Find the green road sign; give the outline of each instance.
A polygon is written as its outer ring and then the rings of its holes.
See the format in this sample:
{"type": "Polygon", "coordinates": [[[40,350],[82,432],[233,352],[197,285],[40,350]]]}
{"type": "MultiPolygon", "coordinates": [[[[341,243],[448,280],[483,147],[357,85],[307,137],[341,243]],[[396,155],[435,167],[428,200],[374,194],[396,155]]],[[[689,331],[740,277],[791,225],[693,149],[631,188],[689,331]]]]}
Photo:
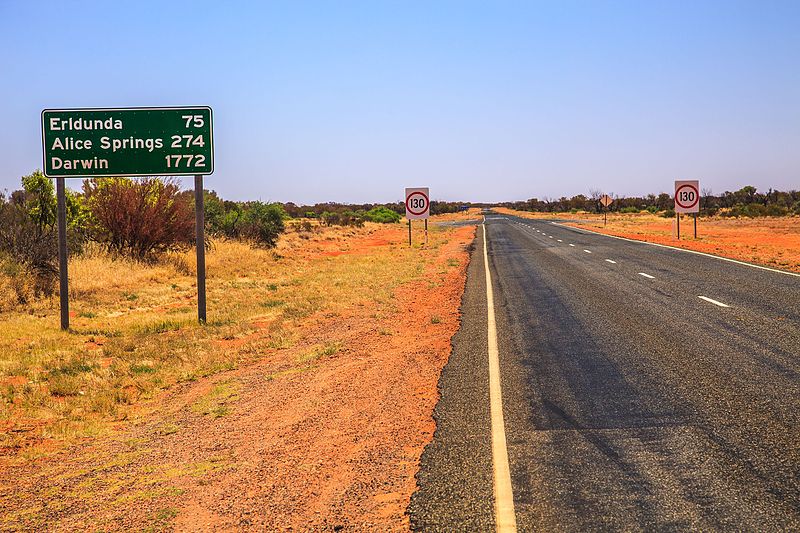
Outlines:
{"type": "Polygon", "coordinates": [[[137,108],[46,110],[42,111],[42,132],[45,176],[50,177],[207,175],[213,173],[213,144],[212,111],[210,107],[171,107],[167,108],[137,108]]]}

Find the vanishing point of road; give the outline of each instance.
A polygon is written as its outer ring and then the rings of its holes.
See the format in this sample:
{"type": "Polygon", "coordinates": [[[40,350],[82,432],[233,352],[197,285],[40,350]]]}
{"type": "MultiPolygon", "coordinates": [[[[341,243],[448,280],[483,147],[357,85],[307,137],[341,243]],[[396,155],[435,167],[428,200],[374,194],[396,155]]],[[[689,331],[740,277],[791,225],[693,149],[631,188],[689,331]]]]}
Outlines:
{"type": "Polygon", "coordinates": [[[451,358],[440,379],[441,399],[435,410],[437,433],[423,455],[419,483],[410,508],[412,528],[425,531],[514,531],[653,530],[800,531],[800,277],[698,254],[595,234],[549,221],[524,219],[488,213],[478,231],[462,304],[462,326],[454,338],[451,358]],[[492,368],[492,345],[499,365],[492,368]]]}

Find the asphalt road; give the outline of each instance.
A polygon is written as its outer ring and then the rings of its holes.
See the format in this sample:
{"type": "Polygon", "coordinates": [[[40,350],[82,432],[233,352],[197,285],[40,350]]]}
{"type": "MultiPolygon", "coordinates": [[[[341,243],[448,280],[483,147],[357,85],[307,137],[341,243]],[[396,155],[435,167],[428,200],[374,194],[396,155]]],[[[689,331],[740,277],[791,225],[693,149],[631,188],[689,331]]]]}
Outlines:
{"type": "MultiPolygon", "coordinates": [[[[699,255],[587,233],[549,223],[488,214],[485,224],[497,319],[504,418],[516,520],[519,531],[658,530],[800,531],[800,278],[699,255]]],[[[425,451],[410,511],[412,528],[429,531],[469,531],[494,529],[491,439],[488,392],[486,295],[482,237],[479,231],[462,304],[462,327],[453,340],[453,354],[440,379],[441,399],[436,408],[437,432],[425,451]]]]}

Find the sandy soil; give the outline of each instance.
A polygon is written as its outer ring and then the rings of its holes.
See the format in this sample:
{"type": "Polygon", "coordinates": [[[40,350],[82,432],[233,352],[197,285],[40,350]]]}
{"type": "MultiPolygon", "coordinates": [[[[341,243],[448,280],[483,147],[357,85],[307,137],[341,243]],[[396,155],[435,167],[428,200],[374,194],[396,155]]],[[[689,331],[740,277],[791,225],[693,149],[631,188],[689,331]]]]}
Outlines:
{"type": "MultiPolygon", "coordinates": [[[[751,219],[715,218],[698,220],[698,238],[694,240],[692,218],[682,218],[680,241],[674,234],[674,218],[667,219],[647,214],[631,215],[609,214],[607,226],[604,227],[602,216],[585,213],[569,214],[534,214],[514,211],[513,214],[530,218],[565,218],[576,219],[569,224],[603,233],[694,250],[790,271],[800,272],[800,217],[767,217],[751,219]]],[[[500,208],[498,212],[512,213],[513,211],[500,208]]]]}
{"type": "MultiPolygon", "coordinates": [[[[91,529],[264,530],[408,530],[406,509],[413,490],[420,453],[433,434],[432,410],[438,398],[437,382],[459,323],[458,311],[474,226],[457,229],[442,247],[431,251],[423,279],[399,287],[390,306],[378,309],[368,301],[334,317],[317,314],[308,317],[308,330],[300,342],[255,364],[177,386],[142,408],[145,412],[134,425],[122,423],[113,436],[95,439],[26,464],[8,465],[0,473],[0,526],[4,528],[75,530],[91,529]]],[[[403,242],[404,228],[396,227],[348,243],[346,250],[325,244],[311,254],[359,253],[376,244],[403,242]]]]}

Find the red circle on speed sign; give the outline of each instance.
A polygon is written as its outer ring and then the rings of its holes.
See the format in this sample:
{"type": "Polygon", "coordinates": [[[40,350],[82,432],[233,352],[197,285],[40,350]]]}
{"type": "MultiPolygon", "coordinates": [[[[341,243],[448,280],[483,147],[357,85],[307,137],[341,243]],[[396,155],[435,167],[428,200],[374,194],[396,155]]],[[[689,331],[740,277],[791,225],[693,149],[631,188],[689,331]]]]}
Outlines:
{"type": "MultiPolygon", "coordinates": [[[[419,191],[415,191],[408,196],[406,200],[406,209],[413,215],[422,215],[427,211],[429,203],[428,198],[423,192],[419,191]],[[411,207],[412,201],[416,196],[420,196],[425,201],[421,203],[421,210],[416,210],[411,207]]],[[[419,208],[420,202],[416,202],[419,208]]]]}
{"type": "Polygon", "coordinates": [[[684,209],[689,209],[695,206],[699,201],[699,193],[697,189],[692,185],[688,184],[684,184],[677,189],[675,193],[675,201],[677,205],[684,209]],[[681,192],[685,190],[685,189],[689,189],[685,195],[689,201],[689,203],[685,203],[681,201],[681,192]],[[689,191],[694,194],[688,194],[689,191]]]}

